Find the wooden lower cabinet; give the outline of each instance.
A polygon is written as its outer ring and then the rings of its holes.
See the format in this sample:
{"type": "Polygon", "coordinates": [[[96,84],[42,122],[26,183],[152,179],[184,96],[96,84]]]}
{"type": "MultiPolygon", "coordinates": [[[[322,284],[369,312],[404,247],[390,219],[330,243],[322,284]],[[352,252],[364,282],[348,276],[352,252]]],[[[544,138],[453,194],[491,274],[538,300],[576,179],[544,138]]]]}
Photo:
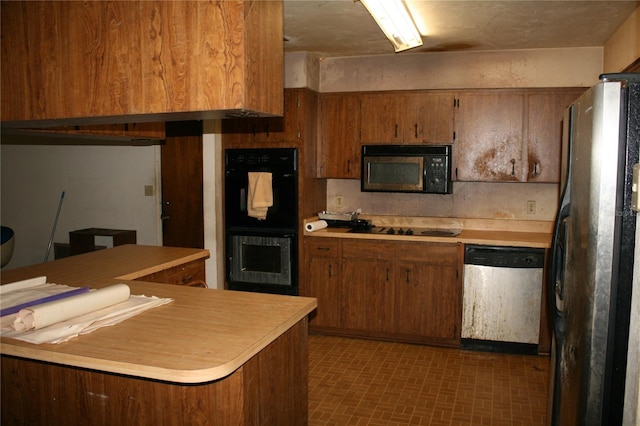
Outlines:
{"type": "Polygon", "coordinates": [[[458,346],[460,339],[462,292],[461,272],[463,255],[461,244],[383,241],[333,238],[305,237],[305,257],[301,293],[318,299],[317,313],[311,316],[310,329],[315,332],[452,346],[458,346]]]}
{"type": "Polygon", "coordinates": [[[306,276],[303,280],[305,284],[301,284],[301,288],[306,290],[306,295],[312,295],[318,299],[318,307],[310,316],[312,324],[317,327],[340,327],[340,317],[341,313],[339,292],[341,279],[340,263],[338,257],[339,246],[337,239],[319,239],[311,240],[305,237],[305,246],[304,250],[305,264],[304,272],[306,276]]]}
{"type": "Polygon", "coordinates": [[[342,328],[349,330],[353,330],[357,332],[385,333],[393,331],[393,311],[394,307],[392,302],[394,297],[394,265],[390,261],[370,259],[343,258],[342,265],[343,280],[342,287],[342,328]]]}
{"type": "MultiPolygon", "coordinates": [[[[448,264],[442,265],[428,263],[406,262],[400,262],[396,269],[395,307],[394,326],[393,332],[402,335],[414,335],[454,341],[458,342],[460,334],[460,321],[456,320],[461,316],[461,296],[457,282],[457,266],[448,264]]],[[[452,258],[456,259],[455,248],[452,249],[452,258]]]]}
{"type": "Polygon", "coordinates": [[[310,276],[309,280],[310,292],[323,301],[322,307],[318,307],[316,311],[312,316],[316,324],[331,327],[340,327],[340,308],[338,291],[340,266],[336,259],[324,258],[316,258],[310,260],[309,271],[310,276]]]}

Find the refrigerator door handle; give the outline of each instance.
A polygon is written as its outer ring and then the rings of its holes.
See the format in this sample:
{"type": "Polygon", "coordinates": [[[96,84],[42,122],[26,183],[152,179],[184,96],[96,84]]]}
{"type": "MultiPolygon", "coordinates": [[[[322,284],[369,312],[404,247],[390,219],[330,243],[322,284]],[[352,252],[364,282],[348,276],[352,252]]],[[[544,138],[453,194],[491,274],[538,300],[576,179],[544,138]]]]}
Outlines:
{"type": "Polygon", "coordinates": [[[551,263],[549,277],[549,294],[552,317],[554,328],[558,331],[562,323],[561,320],[563,316],[564,280],[566,248],[567,242],[567,232],[570,204],[566,203],[561,206],[555,225],[552,244],[551,263]]]}
{"type": "Polygon", "coordinates": [[[564,331],[564,281],[567,250],[567,231],[570,208],[568,192],[566,188],[555,224],[551,249],[551,263],[548,278],[548,295],[553,333],[552,353],[554,374],[551,379],[550,418],[550,424],[554,426],[559,425],[558,421],[562,384],[562,377],[560,373],[561,365],[561,354],[554,352],[562,350],[565,338],[564,331]]]}

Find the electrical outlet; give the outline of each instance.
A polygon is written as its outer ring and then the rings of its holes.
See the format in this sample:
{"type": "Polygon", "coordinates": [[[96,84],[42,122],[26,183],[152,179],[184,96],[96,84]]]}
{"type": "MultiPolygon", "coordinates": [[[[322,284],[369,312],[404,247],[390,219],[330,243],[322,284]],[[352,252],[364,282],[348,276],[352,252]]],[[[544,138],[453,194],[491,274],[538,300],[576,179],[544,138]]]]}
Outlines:
{"type": "Polygon", "coordinates": [[[154,194],[154,189],[153,185],[145,185],[144,188],[144,195],[147,196],[153,196],[154,194]]]}
{"type": "Polygon", "coordinates": [[[335,198],[335,204],[337,208],[342,208],[343,206],[343,196],[341,195],[337,195],[335,198]]]}
{"type": "Polygon", "coordinates": [[[535,214],[536,212],[536,201],[534,200],[530,200],[528,201],[527,202],[527,214],[535,214]]]}

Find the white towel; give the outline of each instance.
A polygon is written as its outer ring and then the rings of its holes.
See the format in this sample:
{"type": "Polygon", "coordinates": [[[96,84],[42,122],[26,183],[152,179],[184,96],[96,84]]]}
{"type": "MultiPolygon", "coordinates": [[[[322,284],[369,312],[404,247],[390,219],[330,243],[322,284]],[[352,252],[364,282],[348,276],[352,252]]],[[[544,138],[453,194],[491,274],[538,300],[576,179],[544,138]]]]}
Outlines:
{"type": "Polygon", "coordinates": [[[266,219],[268,208],[273,205],[272,174],[267,172],[250,172],[248,175],[248,200],[247,204],[248,216],[262,220],[266,219]]]}

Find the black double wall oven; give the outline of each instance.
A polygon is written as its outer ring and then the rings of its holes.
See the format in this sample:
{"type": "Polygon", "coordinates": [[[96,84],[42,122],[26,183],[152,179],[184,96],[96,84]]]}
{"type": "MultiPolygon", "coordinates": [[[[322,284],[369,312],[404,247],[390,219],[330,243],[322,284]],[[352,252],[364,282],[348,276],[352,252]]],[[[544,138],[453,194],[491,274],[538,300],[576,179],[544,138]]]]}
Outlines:
{"type": "Polygon", "coordinates": [[[227,289],[235,290],[294,295],[298,295],[298,158],[296,148],[259,148],[255,149],[225,149],[225,205],[226,267],[227,289]],[[265,190],[264,181],[261,190],[255,189],[257,175],[266,176],[272,181],[266,192],[271,205],[267,209],[266,216],[256,217],[251,208],[256,192],[265,190]]]}

